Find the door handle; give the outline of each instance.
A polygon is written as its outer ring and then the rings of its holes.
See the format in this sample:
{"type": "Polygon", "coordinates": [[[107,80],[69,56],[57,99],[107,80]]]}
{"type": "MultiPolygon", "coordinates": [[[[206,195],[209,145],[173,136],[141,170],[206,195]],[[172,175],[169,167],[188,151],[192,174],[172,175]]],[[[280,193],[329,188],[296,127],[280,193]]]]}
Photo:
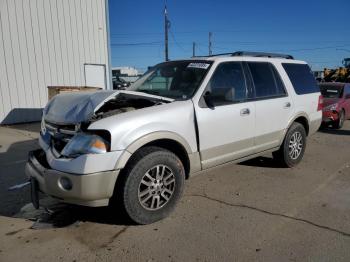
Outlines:
{"type": "Polygon", "coordinates": [[[286,102],[284,105],[284,109],[285,107],[286,109],[291,107],[291,103],[290,102],[286,102]]]}
{"type": "Polygon", "coordinates": [[[250,114],[250,112],[249,108],[243,108],[245,109],[241,109],[240,114],[241,116],[245,116],[250,114]]]}

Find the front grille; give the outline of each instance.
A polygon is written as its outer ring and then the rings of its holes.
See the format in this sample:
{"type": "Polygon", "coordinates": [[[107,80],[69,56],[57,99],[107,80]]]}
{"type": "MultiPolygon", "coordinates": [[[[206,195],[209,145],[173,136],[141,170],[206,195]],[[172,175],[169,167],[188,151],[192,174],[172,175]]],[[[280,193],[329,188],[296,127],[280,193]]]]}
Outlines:
{"type": "Polygon", "coordinates": [[[77,129],[76,125],[62,125],[54,124],[46,121],[45,126],[47,131],[51,136],[51,143],[55,150],[59,153],[60,153],[69,141],[75,134],[77,129]]]}
{"type": "Polygon", "coordinates": [[[42,149],[37,149],[39,150],[31,151],[29,155],[30,158],[32,154],[33,155],[37,161],[38,161],[40,165],[47,169],[50,168],[50,167],[47,161],[45,153],[42,149]]]}

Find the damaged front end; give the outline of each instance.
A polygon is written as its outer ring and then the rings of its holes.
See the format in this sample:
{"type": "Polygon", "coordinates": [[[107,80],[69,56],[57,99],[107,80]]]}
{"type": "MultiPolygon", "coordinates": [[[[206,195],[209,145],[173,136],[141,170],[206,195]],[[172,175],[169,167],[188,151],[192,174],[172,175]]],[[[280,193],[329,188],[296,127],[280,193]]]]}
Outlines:
{"type": "MultiPolygon", "coordinates": [[[[54,97],[48,104],[44,110],[42,120],[41,133],[44,143],[42,147],[51,147],[57,157],[74,157],[74,154],[67,154],[67,151],[74,152],[74,148],[84,142],[91,145],[89,135],[95,135],[101,137],[95,141],[95,146],[96,152],[107,152],[111,138],[108,131],[101,130],[97,130],[92,134],[87,130],[90,124],[104,118],[145,108],[172,102],[172,99],[150,95],[138,92],[126,91],[103,91],[94,93],[66,94],[54,97]],[[78,142],[68,144],[77,133],[81,135],[75,138],[78,142]],[[87,133],[83,138],[81,134],[87,133]],[[71,150],[63,150],[68,147],[71,150]]],[[[94,153],[94,150],[86,152],[83,149],[82,153],[94,153]]]]}
{"type": "Polygon", "coordinates": [[[108,117],[162,104],[171,102],[173,100],[146,94],[128,91],[101,91],[94,93],[61,94],[55,97],[48,103],[43,112],[39,142],[42,149],[31,152],[26,167],[26,173],[32,184],[32,196],[33,204],[38,208],[37,191],[43,192],[67,203],[90,206],[107,206],[113,193],[115,182],[119,173],[116,169],[116,162],[124,151],[111,150],[111,135],[109,131],[101,129],[89,129],[90,125],[108,117]]]}

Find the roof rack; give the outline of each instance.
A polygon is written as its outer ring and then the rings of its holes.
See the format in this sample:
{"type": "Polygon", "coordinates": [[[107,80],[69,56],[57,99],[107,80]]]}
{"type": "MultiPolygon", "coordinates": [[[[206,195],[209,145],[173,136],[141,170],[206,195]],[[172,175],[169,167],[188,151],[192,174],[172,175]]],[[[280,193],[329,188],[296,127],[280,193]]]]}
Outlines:
{"type": "Polygon", "coordinates": [[[269,53],[263,52],[259,52],[241,51],[236,51],[238,52],[228,53],[223,53],[206,56],[194,56],[197,57],[208,57],[227,56],[242,56],[259,57],[278,58],[290,59],[294,59],[294,57],[290,55],[286,54],[269,53]]]}
{"type": "Polygon", "coordinates": [[[256,52],[242,51],[238,51],[231,54],[233,56],[245,56],[262,57],[277,58],[294,59],[294,57],[290,55],[286,54],[271,53],[261,52],[256,52]]]}

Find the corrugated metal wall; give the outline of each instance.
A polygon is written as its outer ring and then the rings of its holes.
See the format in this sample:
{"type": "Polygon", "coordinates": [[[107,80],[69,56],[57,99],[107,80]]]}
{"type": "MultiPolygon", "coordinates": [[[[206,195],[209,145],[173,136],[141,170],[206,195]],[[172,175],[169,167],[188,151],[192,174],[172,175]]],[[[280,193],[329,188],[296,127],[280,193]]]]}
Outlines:
{"type": "MultiPolygon", "coordinates": [[[[106,2],[108,0],[0,0],[0,123],[4,124],[18,122],[35,121],[40,117],[41,109],[47,102],[47,86],[85,86],[84,64],[105,64],[108,73],[109,65],[106,2]]],[[[107,83],[109,83],[109,74],[107,74],[107,83]]]]}

